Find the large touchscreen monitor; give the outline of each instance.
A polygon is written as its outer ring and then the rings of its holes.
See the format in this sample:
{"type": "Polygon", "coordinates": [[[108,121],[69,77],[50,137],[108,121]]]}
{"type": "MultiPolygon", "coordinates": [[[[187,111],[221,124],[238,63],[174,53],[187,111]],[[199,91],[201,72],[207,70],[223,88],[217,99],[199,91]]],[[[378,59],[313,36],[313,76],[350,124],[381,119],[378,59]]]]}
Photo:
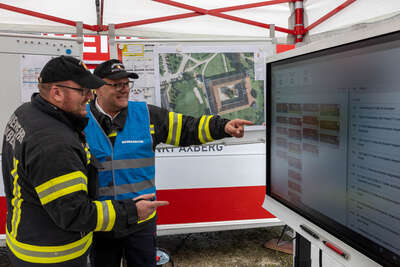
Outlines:
{"type": "Polygon", "coordinates": [[[391,33],[305,54],[274,61],[267,64],[268,114],[267,151],[267,194],[274,199],[384,266],[400,266],[400,32],[391,33]]]}

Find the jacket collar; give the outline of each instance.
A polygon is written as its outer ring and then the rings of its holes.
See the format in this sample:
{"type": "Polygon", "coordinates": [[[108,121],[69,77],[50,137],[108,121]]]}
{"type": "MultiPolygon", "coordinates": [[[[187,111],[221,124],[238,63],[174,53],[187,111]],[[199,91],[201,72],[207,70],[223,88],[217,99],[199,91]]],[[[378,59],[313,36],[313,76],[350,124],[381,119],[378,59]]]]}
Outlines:
{"type": "Polygon", "coordinates": [[[31,102],[36,108],[60,121],[68,126],[73,130],[79,132],[77,133],[82,133],[83,129],[87,126],[88,118],[84,117],[81,117],[65,111],[55,106],[47,101],[41,97],[39,93],[34,93],[31,98],[31,102]]]}
{"type": "Polygon", "coordinates": [[[95,118],[99,123],[102,128],[107,135],[111,133],[114,130],[118,131],[122,131],[124,127],[128,114],[128,108],[124,108],[116,115],[114,119],[111,119],[110,116],[105,115],[105,114],[98,109],[96,104],[97,100],[97,96],[94,100],[90,101],[89,106],[90,104],[90,109],[95,118]]]}

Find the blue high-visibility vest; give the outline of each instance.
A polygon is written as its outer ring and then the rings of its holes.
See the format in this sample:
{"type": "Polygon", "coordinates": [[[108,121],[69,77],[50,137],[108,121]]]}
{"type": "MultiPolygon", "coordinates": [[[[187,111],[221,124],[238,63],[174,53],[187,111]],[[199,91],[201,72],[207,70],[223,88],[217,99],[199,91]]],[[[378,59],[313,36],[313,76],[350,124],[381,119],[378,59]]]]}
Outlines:
{"type": "Polygon", "coordinates": [[[87,106],[89,122],[84,131],[90,148],[91,154],[95,156],[100,163],[99,176],[99,200],[105,200],[112,199],[119,200],[133,198],[144,194],[155,193],[155,154],[152,149],[152,138],[150,132],[150,126],[149,111],[145,102],[129,102],[128,107],[128,113],[125,125],[122,131],[117,133],[113,147],[109,139],[91,112],[88,104],[87,106]]]}

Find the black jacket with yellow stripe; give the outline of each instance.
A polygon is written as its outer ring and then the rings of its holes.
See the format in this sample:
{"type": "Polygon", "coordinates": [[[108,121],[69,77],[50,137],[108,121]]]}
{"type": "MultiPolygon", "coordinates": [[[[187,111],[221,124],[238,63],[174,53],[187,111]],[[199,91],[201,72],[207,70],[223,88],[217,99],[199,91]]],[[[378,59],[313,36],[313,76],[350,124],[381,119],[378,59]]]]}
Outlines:
{"type": "Polygon", "coordinates": [[[3,141],[2,156],[2,167],[7,206],[6,242],[8,247],[15,256],[23,261],[37,263],[54,263],[63,262],[80,257],[86,253],[92,242],[92,231],[122,230],[137,223],[137,213],[135,205],[132,200],[118,201],[96,201],[97,177],[94,160],[91,156],[82,131],[88,121],[62,111],[35,94],[32,98],[31,103],[25,103],[16,110],[11,117],[6,127],[3,141]]]}
{"type": "MultiPolygon", "coordinates": [[[[153,143],[153,151],[158,144],[163,143],[178,146],[183,146],[198,145],[231,136],[225,132],[225,126],[228,120],[215,115],[204,115],[198,118],[177,113],[149,104],[148,108],[150,120],[150,131],[153,143]]],[[[125,126],[128,112],[127,108],[122,109],[118,115],[113,119],[101,112],[96,106],[96,100],[90,102],[90,110],[110,140],[113,145],[118,131],[122,131],[125,126]]],[[[121,231],[117,230],[110,233],[98,233],[99,235],[108,237],[112,236],[117,237],[125,236],[145,228],[151,223],[155,223],[156,217],[153,218],[133,227],[121,231]]]]}

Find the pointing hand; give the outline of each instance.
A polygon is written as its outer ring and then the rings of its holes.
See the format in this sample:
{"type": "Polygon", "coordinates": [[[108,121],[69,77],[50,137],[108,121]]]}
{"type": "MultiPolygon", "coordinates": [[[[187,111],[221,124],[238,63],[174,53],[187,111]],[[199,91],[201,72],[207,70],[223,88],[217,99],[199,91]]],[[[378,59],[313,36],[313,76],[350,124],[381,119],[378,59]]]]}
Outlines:
{"type": "Polygon", "coordinates": [[[147,194],[139,196],[133,199],[135,201],[137,210],[138,217],[138,221],[146,219],[155,212],[158,207],[167,205],[170,203],[167,201],[151,201],[155,198],[155,194],[147,194]]]}
{"type": "Polygon", "coordinates": [[[230,121],[225,125],[225,132],[230,135],[234,137],[240,138],[243,137],[244,133],[244,125],[253,125],[254,123],[250,121],[239,119],[234,119],[230,121]]]}

